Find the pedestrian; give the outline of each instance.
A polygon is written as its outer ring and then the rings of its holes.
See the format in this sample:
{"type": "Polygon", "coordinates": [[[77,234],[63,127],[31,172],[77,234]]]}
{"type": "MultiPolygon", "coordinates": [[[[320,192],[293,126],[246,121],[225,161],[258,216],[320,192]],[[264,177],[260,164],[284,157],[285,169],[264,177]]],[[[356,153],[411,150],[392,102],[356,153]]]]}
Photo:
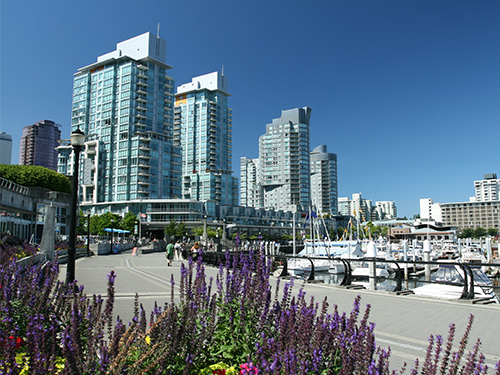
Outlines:
{"type": "Polygon", "coordinates": [[[166,251],[166,255],[168,262],[167,266],[172,266],[172,260],[174,256],[174,246],[173,241],[172,239],[168,245],[167,244],[166,251]]]}
{"type": "Polygon", "coordinates": [[[176,261],[180,261],[181,259],[181,246],[180,241],[177,241],[175,244],[174,248],[175,252],[175,259],[176,261]]]}
{"type": "Polygon", "coordinates": [[[195,242],[192,248],[191,249],[191,255],[194,261],[198,260],[197,259],[200,247],[198,242],[195,242]]]}
{"type": "Polygon", "coordinates": [[[187,247],[185,242],[183,242],[181,246],[181,249],[182,259],[187,260],[189,258],[187,250],[187,247]]]}

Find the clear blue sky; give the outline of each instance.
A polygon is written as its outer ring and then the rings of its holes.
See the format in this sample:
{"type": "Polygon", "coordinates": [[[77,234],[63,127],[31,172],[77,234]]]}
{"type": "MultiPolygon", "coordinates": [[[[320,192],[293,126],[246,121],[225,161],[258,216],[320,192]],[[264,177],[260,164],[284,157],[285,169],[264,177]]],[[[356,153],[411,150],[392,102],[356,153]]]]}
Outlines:
{"type": "Polygon", "coordinates": [[[233,109],[233,169],[239,177],[239,160],[241,156],[258,157],[258,136],[265,134],[265,125],[280,116],[282,109],[311,106],[311,149],[323,143],[338,156],[339,197],[359,192],[367,199],[396,201],[399,215],[410,217],[419,212],[419,198],[432,198],[437,202],[467,201],[474,193],[473,181],[481,179],[484,173],[498,173],[500,102],[500,1],[372,1],[317,1],[233,1],[168,0],[156,1],[34,1],[18,0],[1,2],[1,65],[0,130],[13,136],[13,163],[17,163],[22,128],[44,118],[62,124],[63,138],[69,138],[73,73],[79,68],[95,62],[98,56],[113,51],[117,43],[148,31],[155,33],[160,22],[160,36],[167,41],[167,63],[175,68],[169,72],[179,86],[194,77],[224,68],[229,83],[230,105],[233,109]]]}

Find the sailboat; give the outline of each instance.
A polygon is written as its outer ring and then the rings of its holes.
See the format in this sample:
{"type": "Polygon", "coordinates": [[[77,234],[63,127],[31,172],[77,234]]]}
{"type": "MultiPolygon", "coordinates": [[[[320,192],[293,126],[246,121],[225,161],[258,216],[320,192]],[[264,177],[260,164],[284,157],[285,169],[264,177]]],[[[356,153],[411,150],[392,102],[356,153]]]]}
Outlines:
{"type": "Polygon", "coordinates": [[[295,276],[299,276],[305,273],[311,272],[313,264],[315,272],[323,272],[340,273],[344,272],[342,264],[335,260],[335,258],[362,258],[364,254],[358,241],[348,240],[342,241],[331,241],[323,219],[318,217],[314,211],[310,210],[309,214],[306,217],[305,227],[310,218],[310,227],[311,239],[304,241],[304,247],[302,251],[297,254],[297,258],[288,259],[287,268],[289,273],[295,276]],[[326,238],[322,240],[319,239],[319,227],[320,223],[324,226],[326,234],[326,238]]]}

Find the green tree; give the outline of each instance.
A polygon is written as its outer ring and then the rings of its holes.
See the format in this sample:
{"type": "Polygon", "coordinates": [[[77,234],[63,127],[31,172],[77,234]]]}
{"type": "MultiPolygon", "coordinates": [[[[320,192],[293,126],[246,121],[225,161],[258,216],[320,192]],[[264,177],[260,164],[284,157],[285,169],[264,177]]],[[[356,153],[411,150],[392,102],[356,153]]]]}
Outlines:
{"type": "Polygon", "coordinates": [[[485,237],[487,234],[487,233],[486,229],[479,227],[474,230],[474,237],[477,238],[485,237]]]}
{"type": "Polygon", "coordinates": [[[38,187],[45,188],[50,190],[69,194],[71,191],[71,186],[70,179],[66,176],[44,167],[27,165],[10,165],[0,164],[0,176],[15,183],[28,187],[38,187]]]}
{"type": "Polygon", "coordinates": [[[489,230],[488,228],[488,232],[487,230],[489,236],[494,237],[498,235],[498,229],[494,228],[490,228],[489,230]]]}
{"type": "Polygon", "coordinates": [[[175,220],[171,220],[171,222],[166,226],[164,230],[165,232],[165,237],[167,238],[171,238],[173,235],[175,238],[177,231],[177,222],[176,224],[175,220]]]}
{"type": "Polygon", "coordinates": [[[457,236],[460,238],[473,238],[475,234],[475,233],[474,229],[470,228],[466,228],[461,231],[461,233],[457,236]]]}
{"type": "Polygon", "coordinates": [[[134,229],[135,225],[138,220],[137,215],[130,211],[128,212],[127,212],[123,218],[122,223],[123,221],[123,225],[122,229],[129,231],[134,234],[134,229]]]}
{"type": "Polygon", "coordinates": [[[175,235],[176,237],[181,238],[185,236],[187,232],[188,236],[189,235],[191,231],[186,225],[184,222],[179,222],[181,223],[178,223],[176,228],[175,235]]]}
{"type": "Polygon", "coordinates": [[[102,215],[98,216],[96,227],[97,231],[99,235],[108,235],[109,233],[104,231],[104,228],[106,228],[121,229],[122,225],[122,220],[121,216],[108,211],[102,215]]]}

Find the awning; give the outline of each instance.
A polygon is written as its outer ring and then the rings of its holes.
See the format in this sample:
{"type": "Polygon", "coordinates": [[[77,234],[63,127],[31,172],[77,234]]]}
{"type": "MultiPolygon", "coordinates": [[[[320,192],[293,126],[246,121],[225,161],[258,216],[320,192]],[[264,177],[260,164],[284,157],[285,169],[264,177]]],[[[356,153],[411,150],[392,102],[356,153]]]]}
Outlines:
{"type": "Polygon", "coordinates": [[[120,229],[112,228],[104,228],[103,230],[107,232],[120,233],[130,233],[130,231],[120,229]]]}

